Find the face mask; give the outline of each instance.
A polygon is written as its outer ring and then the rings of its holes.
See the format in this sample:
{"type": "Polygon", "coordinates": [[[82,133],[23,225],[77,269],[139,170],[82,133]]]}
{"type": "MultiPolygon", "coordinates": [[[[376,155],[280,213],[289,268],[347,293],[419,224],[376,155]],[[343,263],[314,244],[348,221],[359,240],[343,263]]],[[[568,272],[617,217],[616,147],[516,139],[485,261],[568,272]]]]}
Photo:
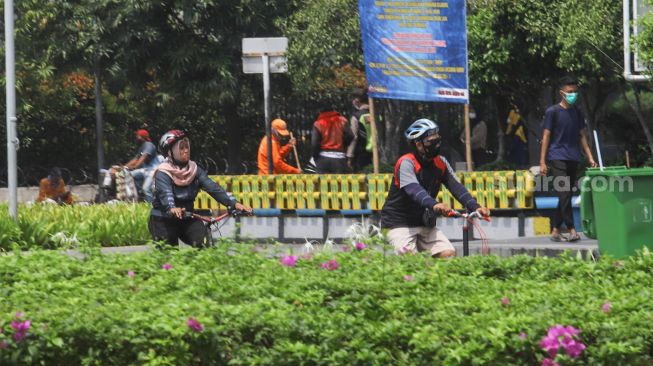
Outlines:
{"type": "Polygon", "coordinates": [[[469,113],[469,117],[471,120],[476,119],[476,113],[469,113]]]}
{"type": "Polygon", "coordinates": [[[431,141],[429,145],[424,144],[424,151],[427,159],[432,159],[439,155],[440,151],[441,143],[441,138],[431,141]]]}
{"type": "Polygon", "coordinates": [[[279,138],[279,142],[281,146],[287,145],[291,137],[287,136],[280,136],[279,138]]]}
{"type": "Polygon", "coordinates": [[[574,105],[576,102],[578,97],[578,93],[567,93],[563,92],[564,97],[566,102],[570,105],[574,105]]]}

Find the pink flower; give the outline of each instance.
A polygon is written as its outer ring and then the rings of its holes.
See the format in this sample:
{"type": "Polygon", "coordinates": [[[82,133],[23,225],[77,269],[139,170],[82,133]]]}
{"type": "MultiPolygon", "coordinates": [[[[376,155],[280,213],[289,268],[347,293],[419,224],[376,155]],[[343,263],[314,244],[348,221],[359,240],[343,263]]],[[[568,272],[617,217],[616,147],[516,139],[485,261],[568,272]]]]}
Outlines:
{"type": "Polygon", "coordinates": [[[15,317],[18,318],[22,318],[24,315],[25,314],[21,311],[19,311],[15,313],[15,317]]]}
{"type": "Polygon", "coordinates": [[[505,297],[503,297],[502,299],[501,297],[501,301],[502,305],[507,306],[511,303],[510,302],[509,298],[505,297]]]}
{"type": "Polygon", "coordinates": [[[567,342],[566,341],[566,345],[563,345],[567,354],[568,355],[573,358],[578,358],[582,352],[583,352],[586,347],[583,343],[572,339],[571,341],[567,342]]]}
{"type": "Polygon", "coordinates": [[[578,340],[577,337],[580,331],[572,326],[563,326],[558,324],[548,329],[547,336],[541,340],[540,345],[543,350],[547,352],[552,359],[556,357],[559,347],[562,346],[567,354],[568,355],[573,358],[579,357],[586,347],[583,343],[578,340]]]}
{"type": "Polygon", "coordinates": [[[291,267],[295,267],[298,259],[298,256],[290,255],[286,255],[281,258],[280,263],[284,266],[291,267]]]}
{"type": "Polygon", "coordinates": [[[131,270],[129,270],[127,274],[127,276],[131,278],[135,277],[135,272],[131,270]]]}
{"type": "Polygon", "coordinates": [[[558,366],[560,365],[552,360],[554,359],[545,358],[542,362],[541,366],[558,366]]]}
{"type": "Polygon", "coordinates": [[[611,309],[612,306],[610,302],[607,302],[603,304],[601,309],[602,309],[603,312],[607,314],[608,313],[612,310],[611,309]]]}
{"type": "Polygon", "coordinates": [[[524,332],[520,332],[519,334],[519,338],[523,340],[526,340],[527,338],[527,334],[524,332]]]}
{"type": "Polygon", "coordinates": [[[18,343],[22,341],[25,337],[27,333],[31,326],[31,321],[27,320],[23,322],[19,322],[19,321],[14,320],[11,322],[11,326],[15,331],[15,332],[13,336],[14,340],[18,343]]]}
{"type": "Polygon", "coordinates": [[[197,333],[202,332],[204,328],[202,324],[197,320],[195,318],[189,317],[187,321],[187,324],[190,329],[197,333]]]}
{"type": "Polygon", "coordinates": [[[162,269],[168,271],[172,269],[173,268],[171,264],[167,263],[166,263],[162,265],[162,269]]]}
{"type": "Polygon", "coordinates": [[[541,348],[548,353],[550,357],[555,358],[557,354],[559,346],[559,343],[557,337],[546,337],[541,340],[540,345],[541,348]]]}
{"type": "Polygon", "coordinates": [[[339,268],[339,265],[335,258],[328,261],[323,263],[322,263],[321,267],[324,269],[329,270],[335,270],[339,268]]]}
{"type": "Polygon", "coordinates": [[[413,250],[407,245],[400,248],[399,253],[401,255],[409,254],[413,254],[413,250]]]}
{"type": "Polygon", "coordinates": [[[360,242],[356,242],[355,245],[355,249],[359,251],[361,251],[367,248],[367,247],[364,243],[360,242]]]}
{"type": "Polygon", "coordinates": [[[411,275],[404,275],[403,279],[406,281],[413,281],[413,276],[411,275]]]}

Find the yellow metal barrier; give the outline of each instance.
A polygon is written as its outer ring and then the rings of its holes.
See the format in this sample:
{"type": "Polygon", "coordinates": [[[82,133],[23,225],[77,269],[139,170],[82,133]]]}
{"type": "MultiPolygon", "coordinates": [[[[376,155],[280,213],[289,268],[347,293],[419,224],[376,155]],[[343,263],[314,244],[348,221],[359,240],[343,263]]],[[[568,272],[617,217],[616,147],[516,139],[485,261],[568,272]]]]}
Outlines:
{"type": "MultiPolygon", "coordinates": [[[[241,202],[254,208],[353,210],[365,209],[380,210],[384,204],[393,179],[391,174],[345,174],[341,175],[292,175],[258,176],[253,175],[237,176],[210,176],[214,181],[230,192],[241,202]]],[[[460,172],[456,174],[460,181],[470,192],[480,204],[492,209],[508,209],[515,208],[526,209],[534,207],[534,194],[535,180],[529,171],[498,171],[496,172],[460,172]]],[[[200,191],[195,202],[196,209],[216,210],[220,208],[218,203],[205,192],[200,191]]],[[[448,203],[454,209],[464,209],[447,189],[443,186],[437,197],[438,202],[448,203]]]]}

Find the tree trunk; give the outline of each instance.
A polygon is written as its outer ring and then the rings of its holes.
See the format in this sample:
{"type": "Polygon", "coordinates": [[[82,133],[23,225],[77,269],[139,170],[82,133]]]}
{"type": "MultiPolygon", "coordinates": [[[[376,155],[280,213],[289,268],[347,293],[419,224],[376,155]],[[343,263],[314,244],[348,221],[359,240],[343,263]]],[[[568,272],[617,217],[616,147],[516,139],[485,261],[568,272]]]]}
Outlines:
{"type": "MultiPolygon", "coordinates": [[[[95,104],[96,128],[97,163],[98,168],[97,172],[98,176],[98,184],[101,184],[102,177],[100,174],[100,170],[105,168],[105,155],[103,141],[104,143],[103,132],[103,106],[102,97],[101,74],[101,69],[98,57],[96,55],[93,68],[94,74],[94,82],[95,104]]],[[[103,200],[103,193],[101,189],[99,190],[100,200],[103,200]]]]}
{"type": "Polygon", "coordinates": [[[500,97],[495,100],[492,97],[491,100],[495,101],[497,113],[495,122],[497,127],[497,152],[495,160],[493,163],[499,163],[505,160],[506,153],[505,126],[504,122],[505,118],[504,116],[508,116],[510,108],[508,105],[508,101],[504,98],[500,97]]]}
{"type": "MultiPolygon", "coordinates": [[[[230,143],[227,144],[227,153],[228,169],[227,174],[256,174],[256,171],[246,171],[244,167],[243,167],[241,154],[242,140],[238,137],[242,135],[242,129],[243,124],[238,113],[238,108],[236,104],[231,103],[224,107],[224,114],[225,118],[226,136],[230,143]]],[[[253,167],[247,167],[251,170],[253,167]]]]}
{"type": "Polygon", "coordinates": [[[379,136],[379,153],[381,163],[388,164],[392,164],[398,158],[400,145],[403,138],[402,130],[402,124],[398,121],[402,121],[402,109],[399,101],[388,99],[383,99],[381,111],[382,115],[382,124],[378,130],[383,132],[383,137],[379,136]]]}

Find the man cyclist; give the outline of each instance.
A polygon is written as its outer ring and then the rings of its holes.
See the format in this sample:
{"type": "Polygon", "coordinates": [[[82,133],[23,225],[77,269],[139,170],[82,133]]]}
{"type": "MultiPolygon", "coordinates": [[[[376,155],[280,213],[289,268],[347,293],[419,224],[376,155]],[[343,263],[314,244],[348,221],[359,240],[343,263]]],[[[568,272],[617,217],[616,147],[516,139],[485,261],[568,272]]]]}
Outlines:
{"type": "Polygon", "coordinates": [[[151,188],[153,180],[153,172],[160,162],[156,153],[156,147],[151,141],[148,131],[144,129],[140,129],[135,132],[137,143],[141,144],[136,154],[125,166],[129,170],[137,185],[141,186],[145,201],[150,202],[152,201],[152,193],[151,188]]]}
{"type": "Polygon", "coordinates": [[[390,228],[387,237],[397,253],[430,251],[431,256],[445,258],[455,256],[455,249],[443,233],[436,226],[435,214],[446,215],[451,209],[447,203],[438,203],[435,199],[443,183],[456,199],[471,212],[475,211],[484,216],[489,216],[490,211],[480,206],[467,190],[457,179],[447,160],[439,155],[441,143],[438,125],[432,121],[424,118],[416,120],[404,133],[408,143],[410,152],[400,157],[395,166],[393,180],[385,203],[380,214],[382,227],[390,228]]]}
{"type": "Polygon", "coordinates": [[[194,162],[190,160],[190,141],[184,132],[179,130],[171,130],[161,137],[159,147],[166,160],[155,169],[154,197],[148,225],[149,230],[154,240],[163,241],[171,245],[177,245],[180,238],[184,243],[197,247],[205,245],[208,241],[206,229],[201,219],[185,217],[185,212],[193,212],[195,199],[200,189],[204,190],[217,201],[230,209],[242,210],[251,213],[253,209],[231,199],[223,188],[209,178],[206,172],[194,162]]]}

